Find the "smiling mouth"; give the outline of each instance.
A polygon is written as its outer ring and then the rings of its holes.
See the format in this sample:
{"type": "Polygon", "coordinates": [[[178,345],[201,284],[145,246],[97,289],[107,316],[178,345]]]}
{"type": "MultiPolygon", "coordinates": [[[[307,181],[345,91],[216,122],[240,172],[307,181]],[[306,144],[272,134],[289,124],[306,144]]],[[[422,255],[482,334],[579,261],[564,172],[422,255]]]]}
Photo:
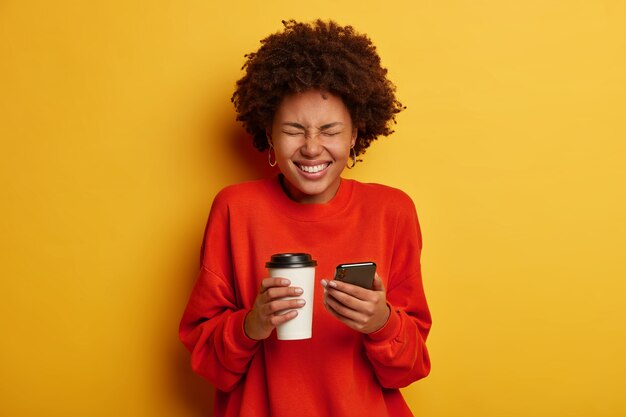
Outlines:
{"type": "Polygon", "coordinates": [[[322,171],[326,169],[330,164],[330,162],[326,162],[326,163],[315,165],[309,166],[311,165],[304,165],[296,163],[295,165],[302,171],[308,173],[317,173],[322,171]]]}

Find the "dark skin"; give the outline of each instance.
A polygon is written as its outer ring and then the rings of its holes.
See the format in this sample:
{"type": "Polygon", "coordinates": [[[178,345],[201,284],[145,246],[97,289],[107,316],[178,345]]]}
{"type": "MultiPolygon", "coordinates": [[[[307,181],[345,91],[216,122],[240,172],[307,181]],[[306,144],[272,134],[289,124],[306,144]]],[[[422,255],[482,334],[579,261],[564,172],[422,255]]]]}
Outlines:
{"type": "MultiPolygon", "coordinates": [[[[390,309],[386,302],[386,294],[382,280],[377,274],[371,290],[335,280],[321,280],[321,284],[324,288],[324,306],[330,314],[349,327],[364,334],[375,332],[384,326],[390,316],[390,309]]],[[[296,299],[284,300],[284,297],[296,297],[302,293],[302,289],[297,287],[290,287],[289,280],[282,278],[265,278],[262,282],[259,292],[255,300],[253,307],[247,315],[244,322],[244,329],[249,338],[256,340],[263,340],[270,336],[275,327],[292,319],[297,316],[297,309],[304,305],[304,299],[296,299]],[[291,310],[286,313],[282,315],[283,310],[291,310]]]]}
{"type": "MultiPolygon", "coordinates": [[[[351,149],[357,141],[357,130],[352,128],[353,124],[348,110],[340,97],[316,90],[295,94],[284,97],[275,116],[276,128],[266,132],[274,146],[276,159],[290,189],[290,197],[298,203],[324,203],[330,200],[339,187],[341,173],[345,168],[351,149]],[[306,173],[298,167],[310,161],[324,167],[314,174],[306,173]],[[310,126],[315,127],[313,135],[310,126]],[[341,129],[349,125],[351,129],[341,129]]],[[[324,288],[324,306],[331,315],[352,329],[364,333],[371,333],[383,327],[390,313],[382,280],[376,275],[372,289],[366,289],[342,282],[321,280],[321,284],[324,288]]],[[[288,278],[264,278],[252,307],[244,321],[244,330],[249,337],[256,340],[263,340],[270,336],[274,328],[296,317],[299,309],[304,305],[304,299],[298,298],[285,300],[284,297],[297,297],[303,293],[301,288],[291,287],[288,278]]]]}
{"type": "Polygon", "coordinates": [[[283,278],[265,278],[262,282],[257,296],[254,303],[253,307],[247,315],[244,321],[244,328],[245,332],[251,339],[258,340],[262,340],[268,338],[276,326],[286,322],[296,317],[297,313],[296,309],[301,307],[305,304],[303,299],[294,299],[284,300],[285,297],[294,297],[302,294],[302,289],[297,287],[290,287],[290,280],[283,278]],[[284,314],[276,314],[285,310],[291,310],[284,314]]]}
{"type": "Polygon", "coordinates": [[[386,294],[382,279],[376,274],[371,290],[347,283],[335,280],[327,281],[322,279],[321,284],[325,288],[324,295],[324,306],[329,313],[346,325],[356,331],[367,334],[377,331],[385,325],[390,315],[390,309],[386,302],[386,294]]]}

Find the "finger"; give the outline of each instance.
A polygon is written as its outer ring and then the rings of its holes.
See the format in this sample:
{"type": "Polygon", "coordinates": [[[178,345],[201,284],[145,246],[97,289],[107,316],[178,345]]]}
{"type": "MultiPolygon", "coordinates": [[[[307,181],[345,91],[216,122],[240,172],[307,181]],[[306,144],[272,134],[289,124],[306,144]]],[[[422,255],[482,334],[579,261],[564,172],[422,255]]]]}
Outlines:
{"type": "Polygon", "coordinates": [[[295,297],[299,296],[303,294],[302,288],[298,287],[270,287],[265,292],[268,300],[270,300],[287,297],[295,297]]]}
{"type": "Polygon", "coordinates": [[[259,292],[262,293],[266,291],[270,288],[277,287],[286,287],[290,285],[290,281],[288,279],[279,277],[270,277],[262,280],[259,292]]]}
{"type": "Polygon", "coordinates": [[[293,319],[298,316],[298,311],[294,310],[290,310],[283,314],[279,314],[273,315],[270,319],[270,323],[275,327],[282,324],[287,322],[293,319]]]}
{"type": "Polygon", "coordinates": [[[344,304],[335,298],[329,293],[325,300],[327,305],[331,307],[337,314],[350,320],[357,322],[361,322],[365,317],[362,311],[354,309],[344,304]]]}
{"type": "Polygon", "coordinates": [[[340,320],[341,320],[345,319],[337,312],[336,312],[326,298],[324,300],[324,306],[329,313],[336,318],[340,320]]]}
{"type": "Polygon", "coordinates": [[[270,316],[276,314],[284,314],[285,311],[288,310],[298,309],[304,306],[306,303],[304,299],[289,299],[287,300],[276,300],[265,304],[265,308],[264,311],[267,316],[270,316]]]}
{"type": "Polygon", "coordinates": [[[377,273],[376,272],[374,279],[372,287],[372,290],[377,291],[385,291],[384,285],[383,281],[377,273]]]}
{"type": "Polygon", "coordinates": [[[353,284],[347,283],[337,280],[332,280],[328,282],[327,287],[337,290],[350,295],[361,300],[371,300],[371,295],[372,291],[353,284]]]}
{"type": "Polygon", "coordinates": [[[330,288],[326,291],[328,295],[333,297],[336,301],[345,306],[353,310],[360,311],[366,309],[367,305],[372,303],[374,300],[362,300],[351,295],[335,289],[330,288]]]}
{"type": "Polygon", "coordinates": [[[325,309],[334,317],[349,327],[355,330],[359,330],[359,324],[357,323],[353,320],[340,314],[333,308],[332,301],[331,302],[325,301],[324,304],[325,309]]]}

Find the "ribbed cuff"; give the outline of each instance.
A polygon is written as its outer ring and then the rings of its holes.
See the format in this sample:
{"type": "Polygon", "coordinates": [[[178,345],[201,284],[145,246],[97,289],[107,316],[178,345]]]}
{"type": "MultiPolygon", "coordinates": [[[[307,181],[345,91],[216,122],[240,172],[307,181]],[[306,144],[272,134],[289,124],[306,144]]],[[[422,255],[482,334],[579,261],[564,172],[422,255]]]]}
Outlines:
{"type": "Polygon", "coordinates": [[[245,318],[249,310],[240,310],[234,313],[233,313],[231,317],[233,329],[232,336],[233,334],[233,342],[238,346],[245,350],[252,350],[257,347],[260,341],[252,339],[245,334],[244,324],[245,318]]]}
{"type": "Polygon", "coordinates": [[[388,319],[384,326],[380,329],[374,332],[365,335],[366,338],[373,342],[380,342],[392,339],[400,332],[401,325],[401,321],[398,312],[394,310],[391,305],[387,304],[390,310],[390,314],[388,319]]]}

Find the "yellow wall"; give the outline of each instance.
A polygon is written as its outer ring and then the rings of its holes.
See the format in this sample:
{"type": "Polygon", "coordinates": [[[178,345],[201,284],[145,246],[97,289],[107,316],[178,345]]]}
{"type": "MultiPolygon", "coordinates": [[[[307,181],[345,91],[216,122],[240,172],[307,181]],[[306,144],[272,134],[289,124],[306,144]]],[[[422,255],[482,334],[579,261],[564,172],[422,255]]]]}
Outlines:
{"type": "Polygon", "coordinates": [[[203,416],[211,409],[210,386],[189,371],[187,354],[176,335],[178,321],[194,278],[203,227],[213,195],[224,185],[262,175],[254,161],[265,164],[265,157],[250,150],[234,118],[229,98],[245,54],[257,48],[259,39],[280,28],[282,18],[330,17],[371,34],[408,110],[400,116],[395,135],[374,145],[351,177],[401,187],[414,198],[424,227],[424,278],[435,322],[429,342],[433,363],[433,375],[403,391],[416,415],[429,417],[574,416],[624,416],[623,378],[626,373],[625,245],[626,227],[626,7],[621,0],[346,1],[322,0],[315,3],[235,1],[4,1],[0,2],[0,228],[0,416],[203,416]]]}

